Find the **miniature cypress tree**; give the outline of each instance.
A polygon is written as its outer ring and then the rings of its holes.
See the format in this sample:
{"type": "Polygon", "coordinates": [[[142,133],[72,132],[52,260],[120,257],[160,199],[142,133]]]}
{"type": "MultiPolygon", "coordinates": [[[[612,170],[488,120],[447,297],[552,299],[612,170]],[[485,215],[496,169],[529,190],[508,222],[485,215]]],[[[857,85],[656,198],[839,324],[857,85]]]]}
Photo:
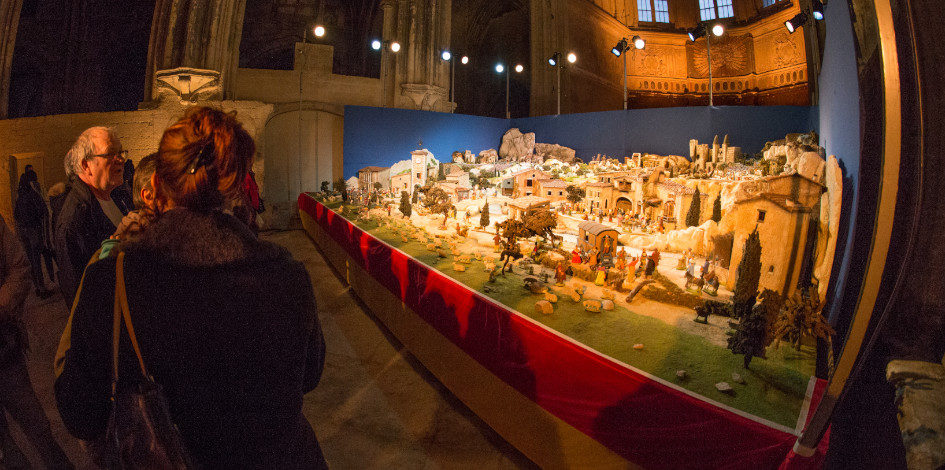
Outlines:
{"type": "Polygon", "coordinates": [[[402,191],[399,209],[402,213],[405,218],[409,218],[412,213],[412,206],[410,202],[410,194],[406,191],[402,191]]]}
{"type": "Polygon", "coordinates": [[[412,204],[417,204],[419,200],[420,186],[419,184],[418,184],[414,186],[414,188],[412,198],[411,200],[412,204]]]}
{"type": "Polygon", "coordinates": [[[701,206],[701,197],[700,192],[698,188],[696,188],[686,219],[686,226],[697,226],[699,225],[701,206]]]}
{"type": "Polygon", "coordinates": [[[719,223],[722,217],[721,212],[721,206],[720,195],[716,197],[716,198],[713,204],[713,210],[712,214],[711,219],[717,223],[719,223]]]}
{"type": "Polygon", "coordinates": [[[761,270],[761,251],[760,238],[756,227],[745,241],[741,260],[737,268],[735,291],[733,297],[735,318],[741,318],[749,313],[756,300],[761,270]]]}
{"type": "Polygon", "coordinates": [[[480,226],[484,229],[490,224],[490,220],[489,207],[488,202],[485,202],[481,210],[480,222],[480,226]]]}
{"type": "Polygon", "coordinates": [[[744,368],[748,369],[751,361],[753,357],[758,357],[765,358],[765,343],[767,332],[767,321],[764,307],[759,305],[749,311],[739,324],[735,334],[728,339],[728,347],[732,350],[733,354],[744,354],[744,368]]]}
{"type": "Polygon", "coordinates": [[[322,192],[327,194],[329,191],[329,182],[327,181],[322,181],[321,184],[320,188],[322,192]]]}

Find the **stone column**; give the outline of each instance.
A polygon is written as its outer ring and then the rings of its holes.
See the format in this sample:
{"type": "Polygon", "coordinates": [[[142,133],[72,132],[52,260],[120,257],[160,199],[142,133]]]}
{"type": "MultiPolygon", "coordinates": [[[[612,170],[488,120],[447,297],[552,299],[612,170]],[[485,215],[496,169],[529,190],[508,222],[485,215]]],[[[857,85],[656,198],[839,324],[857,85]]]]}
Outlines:
{"type": "Polygon", "coordinates": [[[175,91],[185,99],[227,99],[233,97],[235,75],[238,65],[238,57],[246,0],[156,0],[150,40],[144,99],[150,102],[175,91]],[[199,77],[199,83],[191,83],[194,76],[199,77]]]}
{"type": "Polygon", "coordinates": [[[22,4],[22,0],[0,0],[0,62],[0,97],[0,119],[6,119],[8,116],[9,90],[13,55],[22,4]]]}
{"type": "MultiPolygon", "coordinates": [[[[547,60],[554,52],[567,53],[568,36],[567,25],[567,2],[563,0],[531,1],[531,26],[530,95],[531,116],[549,115],[555,114],[557,109],[557,72],[554,67],[550,67],[547,60]]],[[[568,103],[563,103],[561,111],[566,112],[569,108],[568,103]]],[[[567,81],[567,74],[563,74],[562,80],[567,81]]]]}
{"type": "MultiPolygon", "coordinates": [[[[392,39],[400,42],[403,48],[396,59],[396,66],[392,77],[393,88],[400,96],[394,98],[395,106],[403,108],[441,111],[445,112],[451,109],[447,92],[449,85],[449,63],[441,59],[440,52],[450,47],[451,12],[452,4],[451,0],[399,0],[396,6],[396,23],[392,29],[392,39]]],[[[385,33],[388,29],[387,21],[392,5],[385,1],[382,5],[385,17],[385,33]]]]}

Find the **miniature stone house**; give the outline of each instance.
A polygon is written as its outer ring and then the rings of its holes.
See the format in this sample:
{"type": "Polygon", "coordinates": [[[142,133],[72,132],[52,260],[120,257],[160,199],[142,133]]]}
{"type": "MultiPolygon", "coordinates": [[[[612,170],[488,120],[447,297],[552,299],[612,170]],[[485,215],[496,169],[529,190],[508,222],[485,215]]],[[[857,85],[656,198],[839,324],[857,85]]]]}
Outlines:
{"type": "Polygon", "coordinates": [[[382,185],[381,189],[389,189],[390,185],[389,171],[389,167],[368,166],[358,170],[359,189],[363,191],[374,191],[374,183],[379,183],[382,185]]]}
{"type": "Polygon", "coordinates": [[[411,174],[411,170],[408,168],[391,177],[390,189],[396,194],[398,194],[402,191],[406,191],[412,194],[413,188],[411,184],[412,180],[411,174]]]}
{"type": "MultiPolygon", "coordinates": [[[[768,288],[790,297],[796,291],[806,262],[810,259],[816,246],[816,240],[810,237],[809,230],[816,230],[820,195],[825,189],[823,185],[802,176],[794,174],[767,178],[759,182],[760,192],[755,196],[735,202],[735,233],[730,266],[737,267],[743,255],[744,243],[750,233],[757,227],[761,244],[761,274],[758,289],[768,288]]],[[[737,276],[729,276],[727,287],[734,288],[737,276]]]]}
{"type": "Polygon", "coordinates": [[[508,201],[508,220],[521,220],[522,216],[530,209],[548,208],[550,206],[550,202],[543,197],[535,196],[525,196],[508,201]]]}
{"type": "Polygon", "coordinates": [[[537,187],[536,194],[539,196],[544,198],[550,202],[556,202],[566,200],[567,196],[567,192],[566,189],[569,183],[560,179],[543,179],[537,181],[537,187]]]}
{"type": "Polygon", "coordinates": [[[503,192],[513,197],[519,197],[533,195],[537,194],[537,187],[536,182],[541,179],[550,179],[550,175],[543,171],[535,169],[528,169],[517,172],[511,175],[512,183],[511,193],[506,193],[507,188],[503,187],[503,192]]]}

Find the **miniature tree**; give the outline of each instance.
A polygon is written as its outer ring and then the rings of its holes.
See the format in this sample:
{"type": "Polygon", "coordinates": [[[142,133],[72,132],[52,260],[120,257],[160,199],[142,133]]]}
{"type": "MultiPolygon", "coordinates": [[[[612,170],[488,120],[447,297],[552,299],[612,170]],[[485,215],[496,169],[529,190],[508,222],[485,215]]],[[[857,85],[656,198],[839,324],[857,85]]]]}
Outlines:
{"type": "Polygon", "coordinates": [[[743,365],[747,370],[753,357],[765,358],[765,340],[767,332],[767,322],[764,308],[760,304],[751,309],[744,317],[739,324],[733,336],[729,337],[728,342],[728,348],[732,350],[733,354],[744,354],[744,359],[743,365]]]}
{"type": "Polygon", "coordinates": [[[720,194],[715,199],[713,205],[713,210],[712,214],[711,219],[717,223],[719,223],[722,217],[721,212],[721,205],[720,194]]]}
{"type": "Polygon", "coordinates": [[[530,209],[524,214],[522,222],[529,231],[542,238],[551,242],[553,247],[554,237],[553,229],[557,227],[557,221],[555,216],[549,209],[530,209]]]}
{"type": "Polygon", "coordinates": [[[775,327],[779,319],[782,308],[785,300],[778,292],[768,289],[764,289],[758,297],[761,302],[759,306],[765,314],[766,333],[764,341],[764,347],[768,347],[776,338],[775,327]]]}
{"type": "Polygon", "coordinates": [[[379,192],[382,189],[383,185],[379,182],[375,182],[374,184],[373,182],[373,187],[375,191],[375,192],[379,192]]]}
{"type": "Polygon", "coordinates": [[[412,213],[412,206],[410,202],[410,194],[406,191],[402,191],[399,209],[405,218],[409,218],[412,213]]]}
{"type": "Polygon", "coordinates": [[[327,181],[322,181],[320,187],[322,192],[327,194],[329,191],[329,182],[327,181]]]}
{"type": "Polygon", "coordinates": [[[488,202],[485,202],[481,210],[480,221],[480,225],[484,230],[490,224],[490,220],[489,207],[488,202]]]}
{"type": "Polygon", "coordinates": [[[419,195],[421,191],[420,185],[419,184],[415,184],[411,201],[412,204],[417,204],[419,201],[419,195]]]}
{"type": "Polygon", "coordinates": [[[341,193],[342,199],[343,201],[347,202],[348,196],[345,182],[343,178],[339,178],[333,182],[333,189],[341,193]]]}
{"type": "Polygon", "coordinates": [[[756,227],[746,240],[744,244],[742,258],[737,268],[736,275],[736,284],[733,298],[734,308],[733,313],[736,318],[741,318],[749,313],[756,300],[761,270],[761,249],[760,238],[756,227]]]}
{"type": "Polygon", "coordinates": [[[700,218],[701,213],[701,199],[700,192],[698,188],[696,188],[689,210],[686,217],[686,226],[698,226],[700,218]]]}
{"type": "Polygon", "coordinates": [[[572,184],[567,186],[566,189],[567,195],[566,199],[573,204],[577,204],[581,202],[587,193],[584,189],[572,184]]]}
{"type": "Polygon", "coordinates": [[[432,214],[443,214],[444,216],[443,224],[441,226],[445,227],[447,218],[452,205],[451,201],[447,193],[442,188],[434,187],[427,190],[424,195],[423,204],[432,214]]]}
{"type": "Polygon", "coordinates": [[[786,301],[777,322],[773,328],[775,347],[779,347],[781,339],[786,339],[796,350],[800,350],[805,336],[820,338],[826,338],[835,334],[833,328],[820,313],[825,303],[818,301],[816,290],[812,290],[815,297],[810,296],[811,289],[805,288],[786,301]]]}

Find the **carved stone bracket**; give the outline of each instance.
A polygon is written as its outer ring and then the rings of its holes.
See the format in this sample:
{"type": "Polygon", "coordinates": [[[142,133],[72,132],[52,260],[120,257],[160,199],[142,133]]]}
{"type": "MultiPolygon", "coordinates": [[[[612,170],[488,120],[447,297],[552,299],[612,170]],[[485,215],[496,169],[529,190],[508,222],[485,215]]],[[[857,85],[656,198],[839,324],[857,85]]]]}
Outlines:
{"type": "Polygon", "coordinates": [[[402,84],[402,95],[408,98],[414,109],[447,112],[451,110],[452,106],[448,98],[446,89],[437,86],[424,84],[402,84]]]}
{"type": "Polygon", "coordinates": [[[175,100],[182,102],[210,101],[223,99],[223,89],[220,79],[220,71],[182,67],[158,71],[155,75],[153,90],[153,98],[158,101],[175,100]]]}

